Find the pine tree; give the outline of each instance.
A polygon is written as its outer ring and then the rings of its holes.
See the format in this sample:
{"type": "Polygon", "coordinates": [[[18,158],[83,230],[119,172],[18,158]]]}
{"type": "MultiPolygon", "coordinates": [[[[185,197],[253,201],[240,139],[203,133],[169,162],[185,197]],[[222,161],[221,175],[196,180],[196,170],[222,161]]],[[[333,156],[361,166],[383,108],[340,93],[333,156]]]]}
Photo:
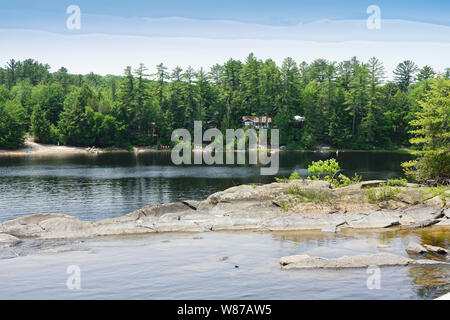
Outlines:
{"type": "Polygon", "coordinates": [[[429,182],[450,184],[450,80],[439,78],[435,78],[431,84],[431,90],[427,92],[424,99],[419,103],[422,109],[411,123],[415,128],[411,133],[415,136],[411,140],[412,144],[417,146],[421,149],[412,152],[417,156],[417,160],[409,162],[403,164],[406,170],[406,174],[421,182],[429,182]]]}
{"type": "Polygon", "coordinates": [[[420,70],[417,77],[417,80],[420,81],[426,80],[434,77],[436,75],[435,71],[429,66],[427,65],[420,69],[420,70]]]}
{"type": "Polygon", "coordinates": [[[394,71],[394,77],[395,81],[400,89],[404,92],[408,91],[410,85],[414,82],[415,78],[415,76],[416,72],[417,74],[418,68],[415,63],[409,60],[405,60],[399,64],[398,65],[394,71]]]}

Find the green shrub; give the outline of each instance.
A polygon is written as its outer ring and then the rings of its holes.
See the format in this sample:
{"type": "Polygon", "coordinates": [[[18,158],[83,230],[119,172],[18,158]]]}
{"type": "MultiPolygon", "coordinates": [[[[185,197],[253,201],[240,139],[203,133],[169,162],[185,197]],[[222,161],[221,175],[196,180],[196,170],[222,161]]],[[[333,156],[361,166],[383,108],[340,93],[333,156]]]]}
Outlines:
{"type": "Polygon", "coordinates": [[[338,174],[340,175],[336,178],[332,179],[328,176],[324,178],[326,178],[325,180],[331,183],[334,187],[339,188],[344,187],[357,183],[361,182],[362,177],[355,173],[355,175],[351,178],[348,177],[342,174],[338,174]]]}
{"type": "Polygon", "coordinates": [[[294,172],[290,175],[289,179],[290,181],[297,180],[301,179],[301,178],[296,170],[294,170],[294,172]]]}
{"type": "Polygon", "coordinates": [[[310,166],[308,166],[308,171],[313,175],[320,175],[318,176],[325,174],[334,176],[340,169],[340,166],[336,159],[328,159],[330,160],[323,161],[321,160],[316,162],[312,162],[310,166]]]}
{"type": "Polygon", "coordinates": [[[400,179],[389,179],[386,181],[386,185],[388,186],[392,186],[405,187],[407,186],[407,180],[402,178],[400,179]]]}
{"type": "Polygon", "coordinates": [[[279,201],[279,203],[280,207],[284,210],[282,211],[287,211],[293,206],[290,203],[284,200],[279,201]]]}
{"type": "Polygon", "coordinates": [[[330,160],[314,162],[308,167],[308,171],[313,174],[307,179],[316,181],[320,180],[330,182],[334,187],[338,188],[348,186],[361,181],[362,177],[355,173],[354,177],[350,178],[340,173],[336,178],[336,174],[340,171],[340,166],[338,162],[334,159],[330,159],[330,160]]]}
{"type": "Polygon", "coordinates": [[[392,200],[396,199],[396,195],[400,190],[397,188],[393,188],[384,184],[379,188],[372,188],[368,190],[367,191],[367,195],[368,201],[372,203],[376,202],[392,200]]]}
{"type": "Polygon", "coordinates": [[[276,182],[283,183],[290,182],[288,181],[300,180],[301,178],[297,171],[295,169],[290,176],[290,177],[286,179],[287,178],[280,178],[276,177],[274,178],[276,182]]]}
{"type": "MultiPolygon", "coordinates": [[[[340,166],[338,162],[334,159],[329,159],[331,160],[313,162],[308,167],[308,171],[314,175],[307,178],[308,180],[319,181],[326,181],[330,183],[337,188],[348,186],[361,181],[362,177],[356,174],[351,178],[348,177],[340,173],[336,178],[336,173],[340,170],[340,166]]],[[[280,183],[292,181],[302,179],[296,170],[295,170],[288,179],[279,178],[275,177],[275,181],[280,183]]]]}

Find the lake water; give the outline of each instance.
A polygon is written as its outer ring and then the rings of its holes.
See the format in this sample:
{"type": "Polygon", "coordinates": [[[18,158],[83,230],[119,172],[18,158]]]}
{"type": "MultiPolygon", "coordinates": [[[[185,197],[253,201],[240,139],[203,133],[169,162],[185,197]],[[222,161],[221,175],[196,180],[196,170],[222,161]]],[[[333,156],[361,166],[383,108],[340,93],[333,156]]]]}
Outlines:
{"type": "MultiPolygon", "coordinates": [[[[33,156],[27,157],[0,157],[0,222],[35,213],[63,213],[75,216],[83,220],[93,221],[122,215],[151,204],[159,204],[182,200],[197,200],[206,198],[210,194],[236,185],[250,183],[267,183],[275,181],[273,176],[260,176],[260,168],[256,166],[176,166],[171,163],[170,153],[156,152],[136,155],[131,153],[76,156],[60,158],[49,158],[33,156]]],[[[402,176],[400,163],[411,158],[408,154],[380,152],[340,152],[337,157],[335,153],[281,152],[280,157],[280,168],[278,177],[288,177],[295,168],[302,177],[307,175],[307,167],[311,162],[322,159],[337,158],[345,174],[351,176],[356,172],[363,176],[363,180],[392,178],[402,176]]]]}
{"type": "MultiPolygon", "coordinates": [[[[366,269],[336,270],[281,270],[278,260],[283,256],[302,253],[329,258],[356,254],[384,252],[406,255],[405,248],[410,240],[449,248],[449,230],[434,227],[412,232],[394,232],[390,230],[326,234],[318,232],[284,232],[280,233],[236,232],[189,234],[159,234],[142,237],[126,237],[46,241],[26,239],[15,247],[0,248],[0,299],[433,299],[449,291],[450,267],[381,267],[380,290],[371,290],[366,286],[369,275],[366,269]],[[68,290],[66,283],[69,276],[66,271],[69,266],[76,266],[81,272],[81,290],[68,290]],[[49,254],[40,250],[56,249],[71,251],[49,254]]],[[[58,158],[0,158],[0,221],[40,212],[64,213],[76,216],[83,220],[95,220],[122,215],[147,205],[190,199],[203,199],[212,193],[238,184],[273,182],[273,177],[260,176],[257,166],[175,166],[170,163],[170,153],[112,154],[58,158]]],[[[409,159],[409,155],[394,153],[340,152],[337,158],[346,175],[361,174],[364,179],[383,179],[401,176],[400,163],[409,159]]],[[[303,176],[307,175],[306,168],[311,161],[336,157],[335,153],[315,153],[285,152],[280,154],[280,177],[287,177],[295,169],[303,176]]]]}
{"type": "Polygon", "coordinates": [[[380,269],[380,289],[368,289],[367,282],[372,273],[365,269],[319,270],[281,270],[278,260],[284,256],[302,253],[331,258],[347,255],[382,252],[387,252],[406,256],[405,248],[409,240],[448,247],[449,243],[448,232],[434,228],[410,233],[377,232],[326,234],[317,232],[263,233],[254,232],[236,233],[164,234],[141,237],[91,239],[83,242],[78,241],[67,244],[56,242],[34,242],[32,246],[27,240],[9,253],[20,256],[8,259],[0,259],[0,299],[433,299],[450,291],[450,266],[440,266],[384,267],[380,269]],[[66,283],[70,275],[66,273],[68,266],[77,266],[80,271],[80,290],[69,290],[66,283]],[[37,249],[70,246],[77,251],[54,254],[38,254],[37,249]]]}

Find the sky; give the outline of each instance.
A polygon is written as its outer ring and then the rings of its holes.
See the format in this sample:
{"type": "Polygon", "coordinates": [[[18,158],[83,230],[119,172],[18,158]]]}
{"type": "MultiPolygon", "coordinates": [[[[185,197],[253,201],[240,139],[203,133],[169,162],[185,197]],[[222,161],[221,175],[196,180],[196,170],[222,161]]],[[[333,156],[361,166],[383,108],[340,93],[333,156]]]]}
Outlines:
{"type": "Polygon", "coordinates": [[[231,58],[244,60],[251,51],[261,59],[272,58],[279,64],[288,56],[299,62],[323,58],[333,61],[341,61],[355,56],[365,61],[374,56],[383,61],[389,74],[399,62],[409,59],[421,66],[428,64],[439,72],[450,66],[450,1],[389,0],[385,1],[343,0],[225,0],[220,1],[204,0],[134,0],[122,1],[100,0],[0,0],[0,65],[4,65],[10,59],[21,60],[31,58],[50,65],[54,72],[63,65],[72,73],[122,74],[125,67],[129,65],[136,67],[142,62],[152,71],[161,61],[171,69],[178,65],[184,68],[188,66],[208,68],[217,63],[222,63],[231,58]],[[80,10],[79,28],[66,22],[77,22],[66,8],[75,4],[80,10]],[[379,21],[374,15],[375,11],[367,10],[372,4],[379,8],[379,21]]]}

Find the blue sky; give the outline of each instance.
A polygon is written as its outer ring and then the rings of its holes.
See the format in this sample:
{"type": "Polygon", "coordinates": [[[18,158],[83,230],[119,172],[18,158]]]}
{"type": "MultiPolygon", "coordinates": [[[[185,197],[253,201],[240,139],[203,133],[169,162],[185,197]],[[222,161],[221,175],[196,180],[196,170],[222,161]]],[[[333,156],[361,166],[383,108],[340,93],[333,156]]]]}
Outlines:
{"type": "Polygon", "coordinates": [[[351,0],[188,0],[126,0],[0,0],[0,65],[4,65],[10,58],[23,59],[30,57],[49,64],[56,69],[63,65],[75,73],[95,72],[102,74],[120,74],[127,65],[136,65],[142,62],[151,68],[162,61],[170,67],[180,66],[209,67],[216,63],[221,63],[229,58],[244,59],[252,51],[260,58],[273,58],[278,64],[288,55],[299,61],[310,62],[316,58],[338,61],[356,56],[364,61],[374,56],[385,62],[386,69],[390,71],[401,61],[411,59],[420,65],[429,64],[440,72],[450,65],[450,1],[386,0],[381,1],[351,0]],[[81,30],[69,30],[66,26],[67,15],[66,8],[74,4],[81,8],[81,30]],[[381,10],[381,30],[368,30],[366,23],[368,16],[366,10],[369,5],[378,5],[381,10]]]}
{"type": "MultiPolygon", "coordinates": [[[[25,21],[37,13],[59,14],[72,4],[80,5],[84,13],[128,17],[150,17],[155,18],[175,16],[196,19],[221,19],[264,24],[285,25],[309,22],[321,19],[341,20],[352,19],[360,19],[365,17],[365,9],[370,5],[374,4],[382,8],[383,17],[389,19],[399,19],[445,25],[450,25],[450,1],[446,0],[385,0],[381,1],[367,0],[231,0],[159,0],[131,0],[125,1],[95,0],[1,0],[1,11],[20,11],[17,15],[4,15],[1,20],[9,22],[25,21]]],[[[36,21],[36,28],[43,22],[36,21]]]]}

